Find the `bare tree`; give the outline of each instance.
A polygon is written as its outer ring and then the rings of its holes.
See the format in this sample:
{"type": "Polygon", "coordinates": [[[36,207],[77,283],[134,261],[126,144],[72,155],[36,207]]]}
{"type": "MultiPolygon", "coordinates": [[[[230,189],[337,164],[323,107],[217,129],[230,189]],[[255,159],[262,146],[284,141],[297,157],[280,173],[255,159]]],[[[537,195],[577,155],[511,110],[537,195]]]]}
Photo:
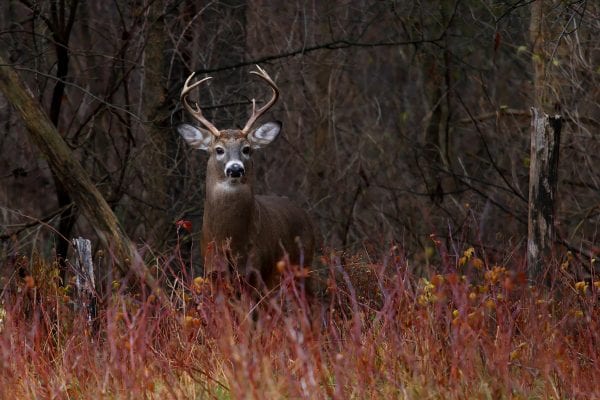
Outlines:
{"type": "MultiPolygon", "coordinates": [[[[159,254],[177,239],[174,222],[183,218],[192,220],[195,231],[179,240],[194,243],[201,222],[205,160],[186,149],[170,126],[184,118],[177,98],[188,72],[209,73],[216,78],[198,100],[210,119],[222,126],[237,126],[246,116],[258,87],[245,81],[249,67],[265,63],[285,94],[274,112],[283,116],[282,142],[260,161],[260,192],[287,194],[312,212],[328,245],[346,250],[380,251],[390,243],[401,243],[418,265],[426,265],[434,252],[430,234],[447,238],[446,244],[478,243],[491,258],[503,256],[507,248],[526,249],[528,207],[530,110],[531,104],[552,115],[558,102],[563,116],[560,169],[555,208],[556,242],[589,257],[597,240],[599,173],[597,168],[599,112],[598,76],[600,8],[590,2],[544,2],[541,38],[532,40],[536,18],[530,11],[542,2],[369,2],[274,3],[260,0],[199,3],[187,1],[119,2],[54,2],[58,19],[54,23],[51,3],[11,0],[0,4],[0,40],[9,60],[49,114],[58,112],[57,127],[62,137],[119,220],[128,236],[159,254]],[[58,68],[57,54],[67,50],[68,70],[58,68]]],[[[49,238],[51,231],[34,221],[42,221],[61,230],[60,216],[73,215],[75,233],[93,232],[86,219],[68,213],[67,201],[58,202],[51,171],[34,148],[19,140],[24,130],[17,115],[1,99],[0,110],[4,123],[0,137],[1,202],[4,206],[0,236],[9,254],[34,243],[31,237],[49,238]]]]}

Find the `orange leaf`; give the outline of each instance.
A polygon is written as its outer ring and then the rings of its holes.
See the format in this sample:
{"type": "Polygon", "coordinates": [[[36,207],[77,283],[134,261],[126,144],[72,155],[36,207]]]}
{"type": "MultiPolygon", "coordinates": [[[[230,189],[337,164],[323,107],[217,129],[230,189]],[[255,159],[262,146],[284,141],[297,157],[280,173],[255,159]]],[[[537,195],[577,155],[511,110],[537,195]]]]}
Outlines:
{"type": "Polygon", "coordinates": [[[187,220],[178,220],[176,223],[177,228],[178,230],[182,228],[189,232],[193,231],[192,230],[192,225],[191,221],[187,220]]]}

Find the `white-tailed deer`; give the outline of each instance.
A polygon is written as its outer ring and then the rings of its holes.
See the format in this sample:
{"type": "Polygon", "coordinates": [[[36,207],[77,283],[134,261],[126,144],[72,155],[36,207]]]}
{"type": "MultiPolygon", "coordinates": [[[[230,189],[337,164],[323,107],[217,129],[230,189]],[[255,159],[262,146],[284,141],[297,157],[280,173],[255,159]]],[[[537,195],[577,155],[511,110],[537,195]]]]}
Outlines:
{"type": "Polygon", "coordinates": [[[287,254],[292,264],[307,266],[311,265],[315,242],[314,230],[308,214],[285,197],[255,195],[254,190],[255,176],[252,157],[253,151],[265,147],[277,138],[281,129],[281,122],[268,122],[255,129],[253,127],[259,118],[274,105],[279,96],[279,89],[267,73],[257,65],[258,70],[250,72],[267,83],[272,90],[272,98],[258,110],[253,98],[252,114],[243,129],[230,129],[220,130],[204,117],[198,104],[192,105],[188,99],[190,91],[212,78],[206,77],[190,85],[194,72],[187,78],[181,93],[181,102],[189,113],[203,128],[181,123],[177,128],[182,137],[194,148],[209,152],[206,176],[206,185],[201,244],[201,249],[205,262],[205,272],[207,276],[214,272],[222,272],[223,264],[244,279],[256,282],[253,273],[257,273],[269,289],[279,282],[279,274],[276,265],[287,254]],[[225,264],[215,259],[215,254],[225,256],[225,264]]]}

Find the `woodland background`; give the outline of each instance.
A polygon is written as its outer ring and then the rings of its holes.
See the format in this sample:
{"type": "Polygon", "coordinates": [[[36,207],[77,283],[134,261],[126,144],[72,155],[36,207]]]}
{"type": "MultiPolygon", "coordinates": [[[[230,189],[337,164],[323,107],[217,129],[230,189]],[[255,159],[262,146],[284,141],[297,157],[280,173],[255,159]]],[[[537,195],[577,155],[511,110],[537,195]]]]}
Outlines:
{"type": "MultiPolygon", "coordinates": [[[[260,1],[220,1],[162,0],[150,1],[9,0],[0,3],[0,48],[2,55],[26,82],[76,157],[104,195],[130,238],[157,255],[178,241],[176,220],[192,220],[194,233],[183,238],[190,243],[197,240],[201,224],[206,154],[189,149],[172,127],[187,118],[178,100],[182,84],[191,71],[216,78],[198,94],[205,114],[220,128],[244,125],[253,96],[263,100],[269,92],[247,73],[257,64],[265,68],[278,84],[283,96],[267,117],[283,121],[283,137],[258,155],[258,192],[288,195],[311,212],[327,245],[339,250],[379,253],[393,244],[402,246],[412,261],[425,266],[433,254],[432,233],[438,238],[473,243],[501,256],[524,250],[526,242],[531,106],[563,116],[556,224],[558,243],[588,255],[597,251],[600,216],[600,136],[600,5],[590,1],[260,1]]],[[[19,116],[0,94],[0,257],[4,259],[32,248],[45,254],[68,255],[69,243],[62,239],[81,235],[94,239],[93,231],[29,137],[19,116]]]]}

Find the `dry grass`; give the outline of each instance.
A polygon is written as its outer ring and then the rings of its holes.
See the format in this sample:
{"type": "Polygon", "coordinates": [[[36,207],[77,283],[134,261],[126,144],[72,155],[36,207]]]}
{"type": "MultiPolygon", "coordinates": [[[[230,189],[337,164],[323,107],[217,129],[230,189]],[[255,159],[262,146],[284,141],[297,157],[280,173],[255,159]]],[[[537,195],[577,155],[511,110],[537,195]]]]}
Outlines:
{"type": "MultiPolygon", "coordinates": [[[[580,283],[563,280],[548,292],[527,284],[520,265],[489,265],[470,248],[440,264],[439,273],[425,278],[414,276],[403,255],[395,247],[378,262],[368,263],[358,256],[344,264],[335,253],[322,259],[323,267],[329,270],[327,298],[320,302],[307,296],[292,272],[284,272],[281,290],[256,304],[255,297],[225,287],[215,288],[205,281],[167,272],[162,277],[168,301],[159,302],[154,294],[123,292],[116,283],[101,302],[96,320],[90,325],[71,288],[61,286],[53,265],[39,258],[5,261],[4,271],[24,271],[22,276],[7,277],[3,284],[0,330],[0,398],[218,398],[309,398],[362,399],[485,398],[600,398],[599,358],[600,354],[599,282],[580,283]]],[[[160,262],[163,271],[181,270],[181,261],[175,257],[160,262]]]]}

